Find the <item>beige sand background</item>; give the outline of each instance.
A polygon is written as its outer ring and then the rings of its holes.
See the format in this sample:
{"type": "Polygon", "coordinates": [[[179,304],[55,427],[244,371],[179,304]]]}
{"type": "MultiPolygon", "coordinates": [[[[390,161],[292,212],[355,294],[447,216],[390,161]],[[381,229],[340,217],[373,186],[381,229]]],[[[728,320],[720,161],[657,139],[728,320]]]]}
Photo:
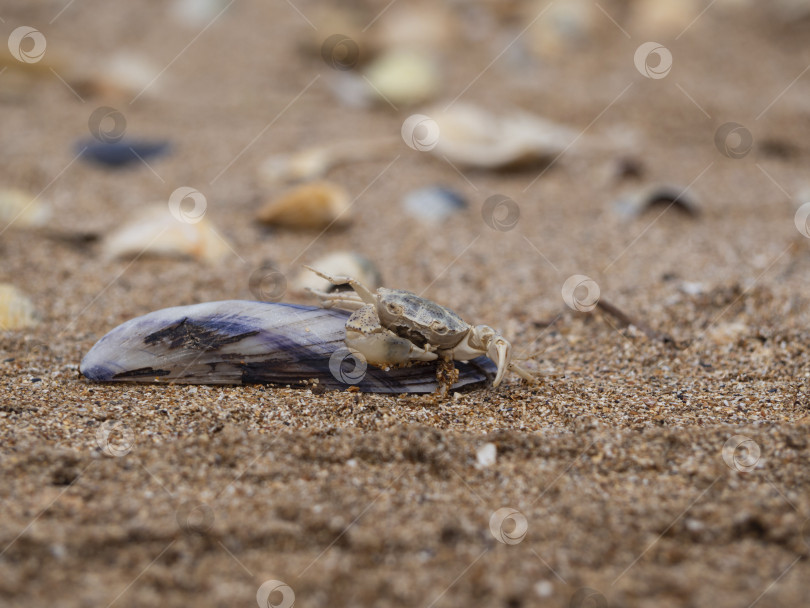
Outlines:
{"type": "MultiPolygon", "coordinates": [[[[0,604],[8,606],[251,606],[262,583],[277,579],[292,588],[297,606],[799,606],[806,602],[810,532],[808,416],[808,244],[794,225],[794,212],[808,195],[810,22],[780,23],[770,9],[699,4],[689,28],[657,36],[632,26],[629,3],[601,2],[589,42],[541,59],[526,49],[540,20],[514,41],[541,8],[511,4],[449,5],[460,31],[441,55],[443,102],[456,97],[502,111],[520,107],[585,132],[534,185],[539,170],[504,174],[476,171],[460,174],[446,162],[405,147],[328,173],[357,197],[348,230],[318,235],[265,230],[251,221],[259,203],[280,190],[260,183],[255,169],[265,157],[313,145],[397,134],[404,119],[419,108],[347,109],[331,93],[336,73],[305,47],[335,32],[309,25],[321,7],[312,1],[234,2],[210,27],[178,25],[161,2],[5,2],[0,10],[0,39],[22,24],[44,33],[51,71],[29,81],[10,68],[1,74],[0,185],[27,189],[51,205],[55,218],[48,230],[5,229],[0,238],[1,278],[29,293],[44,319],[36,329],[0,333],[0,604]],[[427,396],[377,396],[247,387],[94,385],[77,376],[80,358],[102,335],[124,320],[163,307],[230,298],[252,299],[248,277],[268,260],[287,273],[322,254],[348,247],[375,259],[388,285],[422,291],[473,321],[497,326],[547,379],[531,389],[511,378],[503,387],[468,392],[439,403],[427,396]],[[198,188],[208,198],[208,216],[233,244],[235,254],[216,266],[181,260],[108,261],[97,246],[64,236],[108,232],[147,202],[166,200],[179,185],[198,188]],[[173,155],[130,170],[109,172],[74,160],[74,142],[87,135],[89,114],[106,104],[125,115],[128,136],[171,139],[173,155]],[[163,72],[139,99],[77,96],[62,83],[89,71],[118,49],[142,54],[163,72]],[[398,200],[412,188],[436,184],[451,186],[469,198],[469,210],[442,226],[428,228],[403,214],[398,200]],[[695,219],[661,207],[628,221],[614,213],[613,200],[650,182],[687,187],[703,213],[695,219]],[[573,273],[594,278],[604,299],[675,341],[666,344],[599,312],[575,313],[561,299],[562,284],[573,273]],[[664,79],[645,79],[633,65],[634,51],[650,39],[670,49],[674,66],[664,79]],[[511,197],[520,205],[520,222],[509,232],[492,231],[482,220],[480,206],[493,193],[511,197]],[[714,146],[715,131],[730,120],[751,132],[755,147],[741,159],[727,158],[714,146]],[[497,541],[489,520],[504,507],[526,518],[526,536],[516,545],[497,541]],[[104,455],[96,438],[105,422],[132,441],[120,456],[104,455]],[[476,452],[488,442],[498,449],[494,466],[476,468],[476,452]],[[623,158],[641,165],[641,177],[621,177],[623,158]]],[[[386,3],[357,4],[369,23],[386,3]]]]}

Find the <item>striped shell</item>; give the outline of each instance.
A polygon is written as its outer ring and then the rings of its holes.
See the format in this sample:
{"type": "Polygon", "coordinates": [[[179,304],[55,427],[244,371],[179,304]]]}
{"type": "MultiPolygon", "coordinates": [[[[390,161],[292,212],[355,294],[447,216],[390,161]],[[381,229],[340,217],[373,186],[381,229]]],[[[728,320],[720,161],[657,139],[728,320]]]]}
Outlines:
{"type": "MultiPolygon", "coordinates": [[[[318,387],[330,390],[344,390],[354,385],[363,392],[394,393],[428,393],[438,389],[435,363],[385,370],[369,365],[363,371],[344,345],[345,324],[350,312],[289,304],[246,301],[222,301],[162,309],[125,322],[100,339],[81,361],[80,371],[87,379],[98,381],[160,382],[190,384],[270,384],[294,387],[318,387]]],[[[460,375],[453,388],[488,382],[494,374],[495,366],[488,358],[480,357],[467,363],[455,362],[460,375]]]]}

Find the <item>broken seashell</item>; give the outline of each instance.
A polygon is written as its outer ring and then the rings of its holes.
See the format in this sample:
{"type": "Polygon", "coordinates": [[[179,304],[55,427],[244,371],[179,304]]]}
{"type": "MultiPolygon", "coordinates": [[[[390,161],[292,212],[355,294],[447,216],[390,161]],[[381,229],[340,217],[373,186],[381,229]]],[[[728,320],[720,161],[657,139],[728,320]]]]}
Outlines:
{"type": "Polygon", "coordinates": [[[519,110],[507,115],[494,115],[476,106],[457,102],[445,110],[437,109],[425,112],[436,124],[439,134],[438,141],[431,151],[435,156],[447,158],[450,162],[468,167],[494,169],[516,167],[550,161],[565,150],[577,137],[577,133],[570,129],[519,110]]]}
{"type": "MultiPolygon", "coordinates": [[[[345,347],[345,323],[351,313],[345,311],[278,303],[239,301],[223,301],[163,309],[128,321],[112,330],[95,344],[81,362],[80,372],[90,380],[108,382],[121,381],[196,384],[269,384],[302,388],[341,390],[356,386],[360,391],[382,393],[430,393],[437,389],[435,362],[387,370],[368,365],[345,347]]],[[[494,375],[495,366],[488,358],[480,357],[466,363],[456,363],[460,376],[452,388],[485,383],[494,375]]]]}
{"type": "Polygon", "coordinates": [[[379,154],[394,150],[399,143],[400,139],[388,138],[382,139],[351,141],[309,148],[289,155],[278,155],[270,157],[259,166],[259,174],[269,184],[307,180],[322,177],[327,171],[336,166],[350,162],[376,160],[379,154]]]}
{"type": "Polygon", "coordinates": [[[532,52],[541,57],[556,57],[572,49],[585,46],[594,32],[597,18],[595,3],[590,0],[570,0],[560,3],[548,3],[544,0],[527,4],[527,13],[524,18],[525,24],[534,23],[527,31],[527,45],[532,52]],[[542,16],[538,20],[536,16],[542,12],[542,16]]]}
{"type": "Polygon", "coordinates": [[[216,262],[232,251],[230,245],[218,232],[210,221],[205,217],[193,222],[184,221],[174,216],[166,203],[158,203],[140,211],[134,219],[104,239],[103,250],[107,258],[136,258],[142,255],[173,257],[189,257],[208,262],[216,262]]]}
{"type": "Polygon", "coordinates": [[[622,197],[614,203],[615,210],[622,217],[628,219],[639,216],[653,207],[664,207],[668,208],[673,206],[679,211],[694,218],[700,214],[699,206],[693,198],[687,189],[674,186],[658,184],[644,187],[636,190],[622,197]]]}
{"type": "Polygon", "coordinates": [[[172,16],[176,22],[184,26],[191,27],[205,27],[215,19],[228,5],[222,0],[174,0],[171,4],[170,11],[172,16]]]}
{"type": "Polygon", "coordinates": [[[442,187],[426,187],[409,192],[402,200],[403,208],[413,217],[428,224],[437,224],[467,207],[467,203],[463,196],[450,189],[442,187]]]}
{"type": "Polygon", "coordinates": [[[98,96],[109,98],[130,98],[134,96],[152,95],[159,91],[161,81],[157,78],[161,73],[161,67],[155,65],[139,54],[124,51],[115,53],[104,59],[97,69],[85,76],[80,76],[71,80],[71,85],[80,95],[89,97],[98,96]]]}
{"type": "Polygon", "coordinates": [[[649,38],[658,36],[665,37],[680,35],[701,13],[701,3],[697,0],[637,0],[632,4],[631,11],[629,29],[649,38]]]}
{"type": "Polygon", "coordinates": [[[32,327],[39,323],[39,317],[31,300],[13,285],[5,283],[0,283],[0,330],[17,330],[32,327]]]}
{"type": "Polygon", "coordinates": [[[439,3],[422,1],[394,5],[383,13],[368,33],[372,47],[380,49],[405,48],[425,50],[436,50],[449,46],[457,36],[457,20],[447,8],[439,3]]]}
{"type": "Polygon", "coordinates": [[[428,54],[418,50],[397,48],[387,51],[369,65],[364,74],[369,86],[385,101],[394,105],[412,105],[424,102],[434,97],[439,92],[440,80],[438,65],[428,54]]]}
{"type": "Polygon", "coordinates": [[[5,229],[9,227],[19,227],[24,228],[42,226],[48,220],[50,213],[48,209],[38,198],[26,192],[15,189],[2,189],[0,193],[0,229],[5,229]]]}
{"type": "Polygon", "coordinates": [[[261,208],[257,215],[257,219],[266,224],[295,229],[323,229],[347,223],[350,204],[349,196],[344,188],[331,182],[322,181],[302,185],[287,191],[277,198],[270,201],[261,208]]]}
{"type": "MultiPolygon", "coordinates": [[[[375,264],[364,256],[353,252],[341,251],[332,253],[320,258],[308,265],[322,272],[335,276],[348,276],[353,277],[373,290],[382,286],[381,276],[375,264]]],[[[310,271],[301,271],[294,277],[291,284],[295,292],[304,293],[310,290],[322,292],[329,292],[334,291],[342,287],[351,290],[351,286],[338,286],[310,271]]]]}

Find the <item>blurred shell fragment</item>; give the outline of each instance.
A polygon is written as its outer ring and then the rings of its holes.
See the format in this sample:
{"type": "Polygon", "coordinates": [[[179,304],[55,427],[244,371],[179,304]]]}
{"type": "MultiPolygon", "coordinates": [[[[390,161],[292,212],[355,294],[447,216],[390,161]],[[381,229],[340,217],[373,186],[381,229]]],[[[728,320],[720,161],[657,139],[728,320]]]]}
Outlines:
{"type": "Polygon", "coordinates": [[[467,204],[463,196],[449,188],[434,186],[410,191],[402,198],[402,206],[409,215],[426,224],[431,225],[441,223],[453,215],[465,209],[467,204]]]}
{"type": "Polygon", "coordinates": [[[372,90],[384,101],[395,105],[412,105],[431,100],[438,92],[441,84],[438,64],[432,56],[420,50],[404,49],[393,49],[384,53],[368,66],[365,71],[365,78],[372,90]]]}
{"type": "Polygon", "coordinates": [[[527,46],[537,56],[550,58],[557,57],[570,50],[586,46],[595,31],[598,15],[596,5],[590,0],[568,0],[558,3],[550,3],[543,0],[526,4],[526,15],[522,18],[527,25],[537,20],[527,31],[527,46]],[[538,20],[536,16],[542,12],[542,17],[538,20]]]}
{"type": "Polygon", "coordinates": [[[642,36],[650,37],[661,36],[661,37],[678,36],[702,14],[702,3],[697,0],[637,0],[632,3],[629,28],[632,33],[637,33],[642,36]]]}
{"type": "Polygon", "coordinates": [[[669,185],[653,184],[634,190],[617,200],[614,204],[614,208],[620,217],[631,219],[639,216],[654,207],[663,208],[675,207],[679,211],[691,217],[697,217],[700,213],[700,207],[689,191],[680,187],[669,185]]]}
{"type": "Polygon", "coordinates": [[[0,283],[0,330],[14,330],[23,329],[35,326],[39,323],[39,317],[31,300],[13,285],[5,283],[0,283]]]}
{"type": "MultiPolygon", "coordinates": [[[[324,273],[339,276],[350,276],[359,280],[372,289],[376,289],[382,286],[382,281],[380,273],[375,264],[365,256],[350,251],[340,251],[326,255],[308,265],[324,273]]],[[[291,285],[296,292],[303,293],[310,289],[315,291],[328,292],[337,289],[331,282],[309,271],[301,271],[293,279],[291,285]]]]}
{"type": "Polygon", "coordinates": [[[193,223],[189,223],[176,218],[165,203],[158,203],[142,210],[128,223],[105,238],[103,244],[104,253],[109,258],[135,258],[144,255],[164,257],[192,258],[207,262],[216,262],[232,251],[226,240],[218,232],[210,221],[205,217],[193,223]]]}
{"type": "Polygon", "coordinates": [[[152,63],[144,56],[133,52],[121,51],[104,58],[97,68],[85,76],[80,76],[71,79],[71,86],[83,97],[89,97],[98,96],[106,98],[117,98],[130,100],[133,96],[152,95],[160,91],[160,83],[156,76],[161,75],[161,67],[152,63]]]}
{"type": "Polygon", "coordinates": [[[438,50],[451,45],[458,35],[458,21],[445,4],[427,1],[394,4],[381,15],[373,27],[369,29],[369,38],[373,47],[380,49],[405,48],[427,50],[438,50]]]}
{"type": "Polygon", "coordinates": [[[450,162],[472,168],[495,169],[517,167],[548,162],[561,153],[577,138],[577,133],[570,129],[517,109],[508,115],[494,115],[483,109],[469,104],[456,103],[446,110],[436,109],[424,112],[438,125],[439,137],[436,145],[431,152],[440,158],[446,157],[450,162]]]}
{"type": "Polygon", "coordinates": [[[0,193],[0,228],[13,227],[25,228],[43,226],[51,216],[49,210],[38,198],[24,191],[15,189],[2,189],[0,193]]]}
{"type": "Polygon", "coordinates": [[[287,182],[304,181],[321,177],[334,167],[351,162],[376,160],[379,154],[395,150],[402,140],[391,138],[349,141],[312,147],[290,154],[282,154],[269,157],[259,167],[259,176],[270,185],[287,182]]]}
{"type": "Polygon", "coordinates": [[[257,214],[257,218],[261,223],[292,229],[323,229],[333,226],[340,226],[347,223],[350,199],[346,190],[337,184],[325,181],[303,184],[288,190],[264,205],[257,214]]]}

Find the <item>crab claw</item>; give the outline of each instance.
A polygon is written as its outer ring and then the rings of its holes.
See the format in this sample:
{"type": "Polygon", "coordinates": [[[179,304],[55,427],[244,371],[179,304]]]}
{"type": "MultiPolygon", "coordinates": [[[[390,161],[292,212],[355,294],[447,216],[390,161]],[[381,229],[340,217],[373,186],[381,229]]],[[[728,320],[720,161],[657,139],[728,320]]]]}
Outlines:
{"type": "Polygon", "coordinates": [[[488,349],[487,356],[497,364],[497,371],[496,376],[493,382],[493,387],[497,387],[501,382],[505,374],[509,367],[511,360],[511,347],[510,343],[498,335],[491,343],[488,349]]]}

